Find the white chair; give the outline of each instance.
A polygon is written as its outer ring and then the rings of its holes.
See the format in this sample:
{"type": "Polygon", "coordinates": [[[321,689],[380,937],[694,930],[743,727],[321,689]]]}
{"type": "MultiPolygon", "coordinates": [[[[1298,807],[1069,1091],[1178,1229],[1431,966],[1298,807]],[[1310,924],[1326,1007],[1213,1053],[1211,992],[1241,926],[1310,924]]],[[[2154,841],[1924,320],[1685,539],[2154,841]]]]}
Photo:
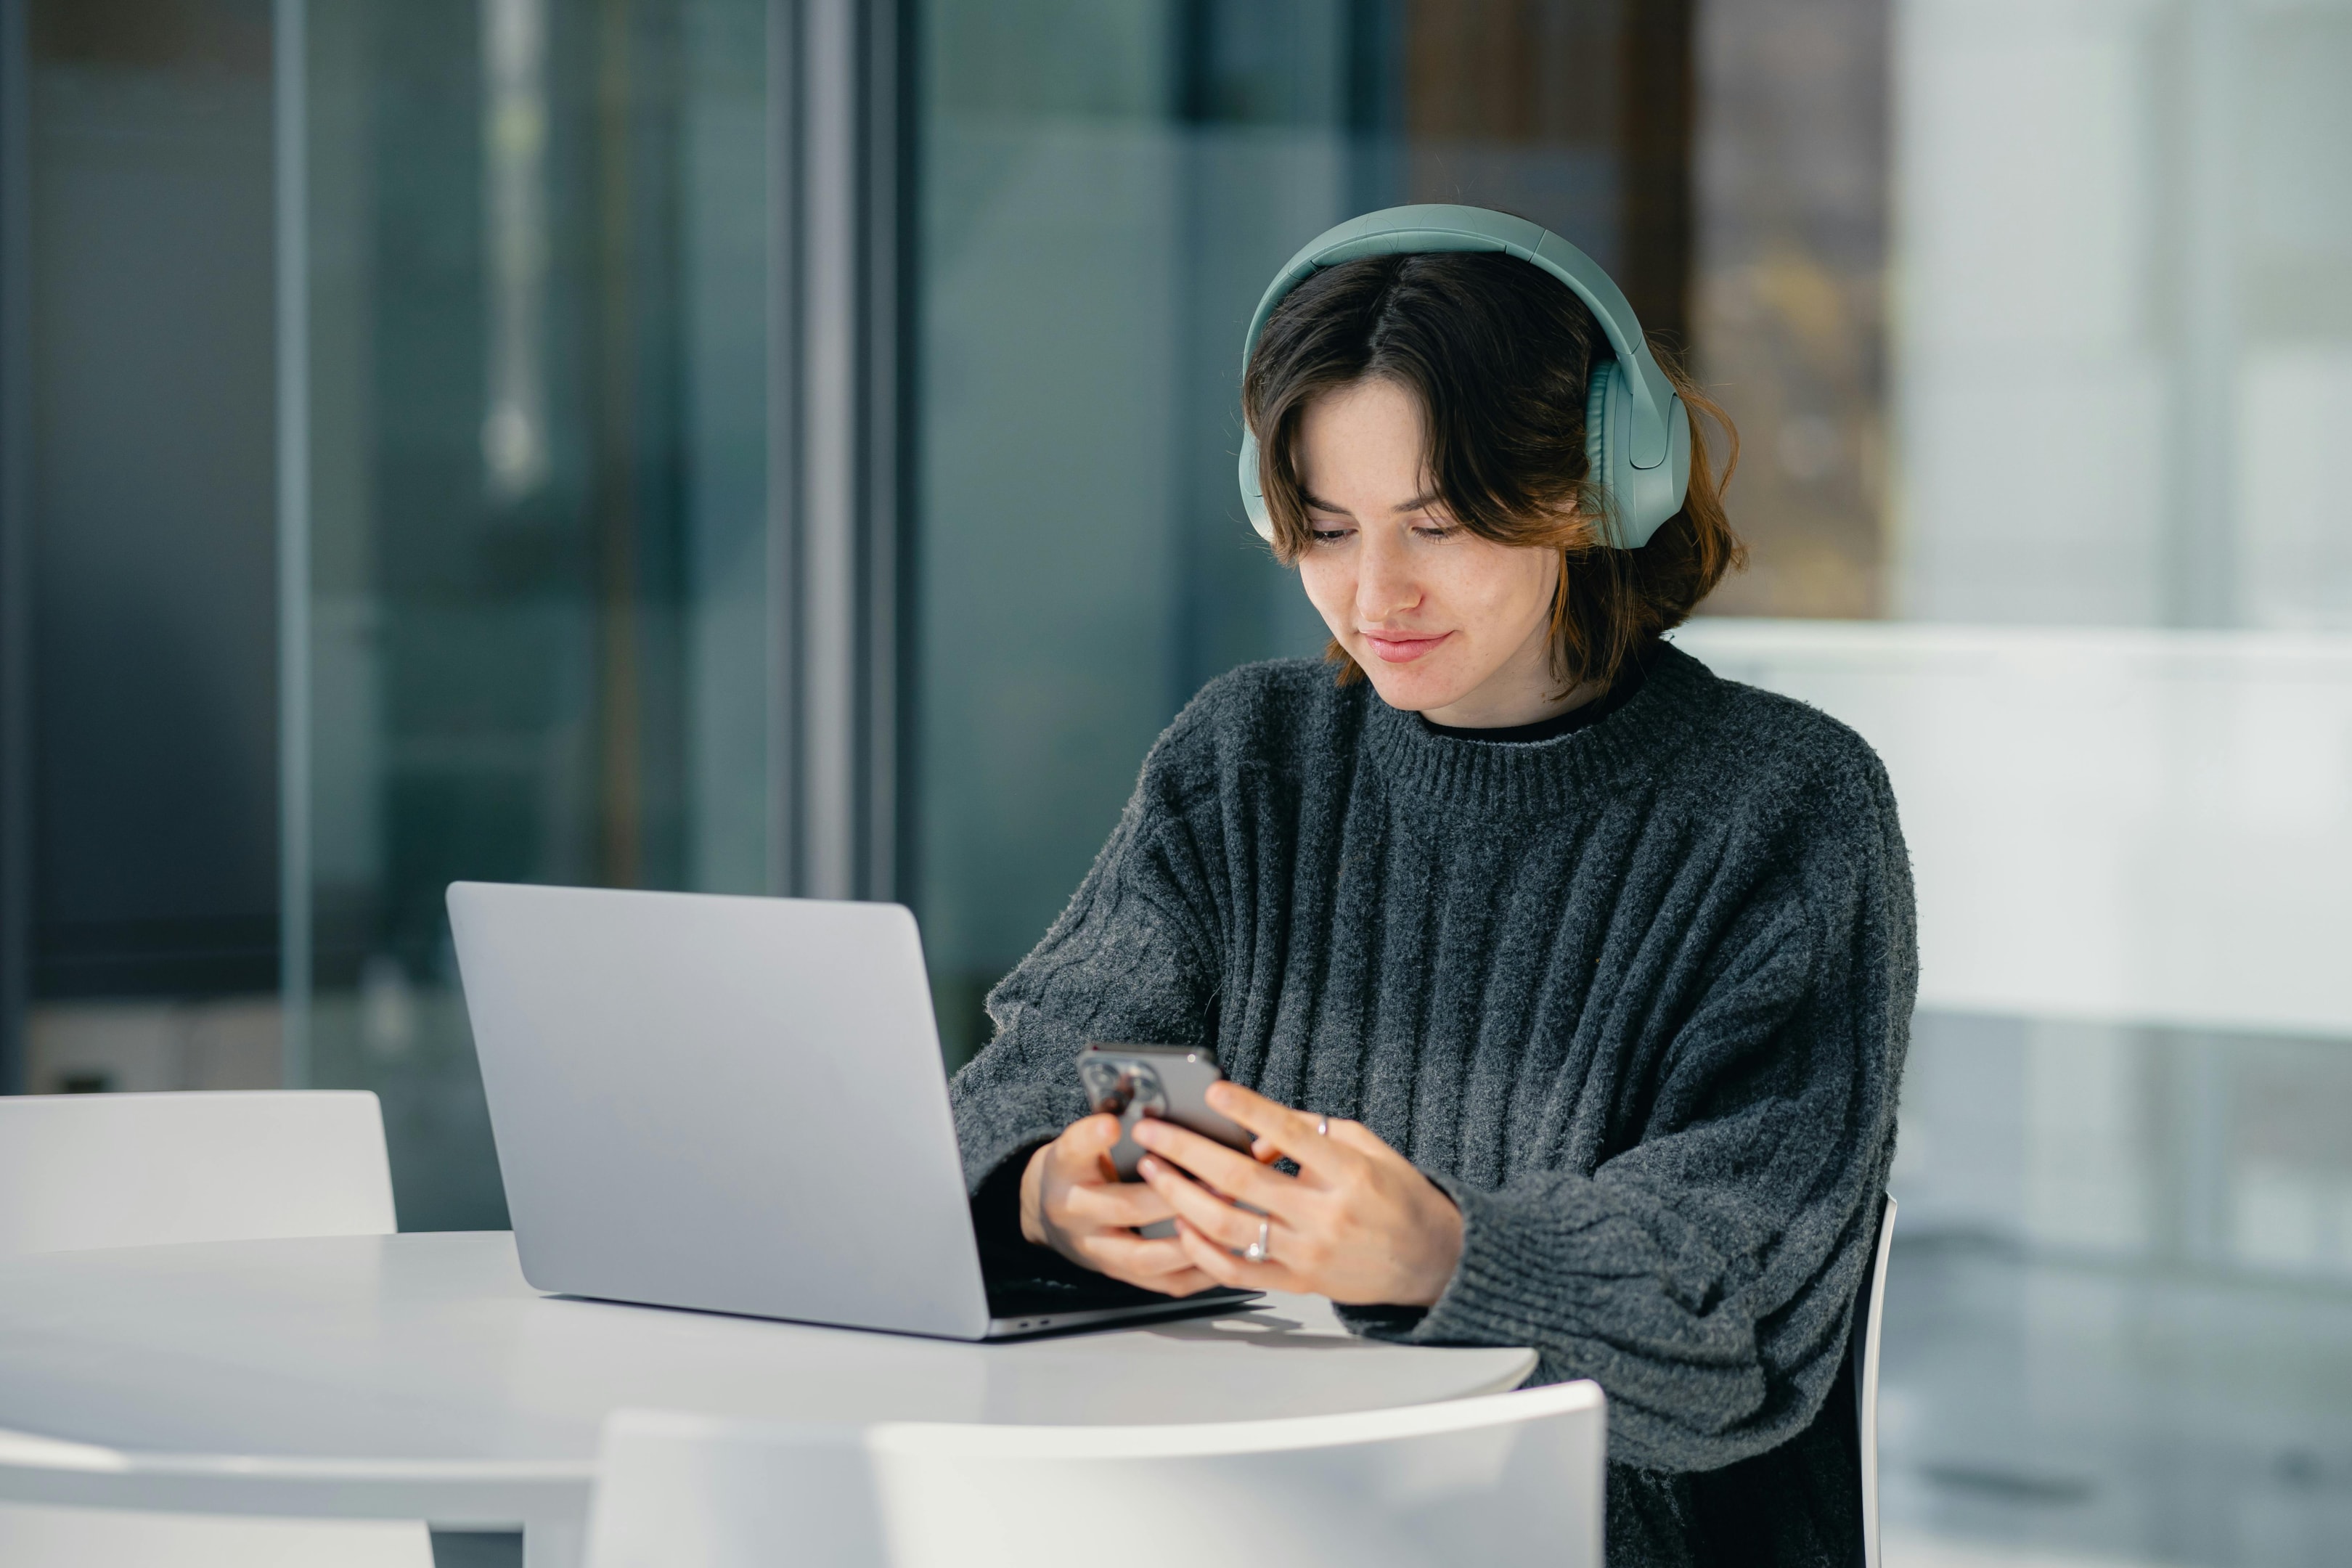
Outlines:
{"type": "Polygon", "coordinates": [[[1874,1248],[1870,1273],[1856,1299],[1853,1328],[1850,1337],[1859,1432],[1864,1568],[1882,1568],[1878,1495],[1877,1415],[1881,1336],[1885,1282],[1897,1206],[1891,1194],[1885,1197],[1874,1248]]]}
{"type": "MultiPolygon", "coordinates": [[[[0,1097],[0,1255],[307,1236],[390,1234],[396,1226],[380,1109],[373,1094],[340,1092],[207,1092],[0,1097]]],[[[431,1568],[430,1535],[421,1522],[247,1519],[0,1503],[0,1563],[16,1568],[431,1568]]]]}
{"type": "Polygon", "coordinates": [[[1468,1563],[1541,1562],[1565,1568],[1601,1568],[1605,1402],[1596,1384],[1580,1382],[1460,1401],[1333,1416],[1171,1426],[1078,1427],[916,1425],[831,1427],[657,1412],[619,1411],[607,1422],[590,1531],[589,1568],[766,1568],[782,1562],[827,1568],[1191,1568],[1208,1562],[1272,1562],[1300,1568],[1423,1568],[1468,1563]]]}

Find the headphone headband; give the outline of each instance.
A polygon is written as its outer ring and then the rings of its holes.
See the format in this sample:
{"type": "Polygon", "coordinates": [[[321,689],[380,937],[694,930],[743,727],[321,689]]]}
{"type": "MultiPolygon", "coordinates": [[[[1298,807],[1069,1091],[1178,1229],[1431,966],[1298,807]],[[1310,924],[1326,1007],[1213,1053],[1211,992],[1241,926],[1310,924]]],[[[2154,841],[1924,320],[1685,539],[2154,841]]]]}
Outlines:
{"type": "MultiPolygon", "coordinates": [[[[1362,215],[1328,229],[1294,255],[1265,290],[1252,318],[1244,344],[1244,374],[1266,322],[1289,290],[1318,269],[1372,256],[1458,252],[1503,252],[1537,267],[1570,289],[1591,310],[1616,355],[1615,366],[1594,369],[1587,439],[1594,478],[1609,489],[1616,510],[1613,543],[1636,548],[1681,507],[1686,489],[1689,450],[1688,416],[1655,360],[1630,303],[1609,274],[1578,247],[1528,220],[1480,207],[1422,203],[1362,215]]],[[[1245,503],[1258,532],[1271,538],[1271,522],[1258,489],[1255,436],[1245,429],[1240,477],[1245,503]]]]}

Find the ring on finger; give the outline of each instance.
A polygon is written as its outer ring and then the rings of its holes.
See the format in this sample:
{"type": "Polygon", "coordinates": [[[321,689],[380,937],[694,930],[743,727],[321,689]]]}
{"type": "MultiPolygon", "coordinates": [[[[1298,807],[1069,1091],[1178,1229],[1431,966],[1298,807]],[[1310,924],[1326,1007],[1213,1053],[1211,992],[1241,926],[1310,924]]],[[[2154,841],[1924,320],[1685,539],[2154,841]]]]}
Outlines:
{"type": "Polygon", "coordinates": [[[1268,1260],[1268,1243],[1270,1236],[1270,1219],[1261,1218],[1256,1237],[1245,1247],[1241,1255],[1245,1261],[1255,1264],[1262,1264],[1268,1260]]]}
{"type": "Polygon", "coordinates": [[[1328,1117],[1318,1117],[1316,1131],[1318,1136],[1328,1136],[1328,1117]]]}

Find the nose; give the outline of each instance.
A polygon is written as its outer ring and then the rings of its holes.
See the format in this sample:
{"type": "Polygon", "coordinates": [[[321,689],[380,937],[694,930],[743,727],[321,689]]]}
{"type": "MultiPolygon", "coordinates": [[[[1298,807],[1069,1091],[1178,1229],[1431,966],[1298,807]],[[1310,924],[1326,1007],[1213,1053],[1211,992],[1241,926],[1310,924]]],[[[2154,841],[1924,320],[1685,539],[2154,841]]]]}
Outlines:
{"type": "Polygon", "coordinates": [[[1417,608],[1424,597],[1400,530],[1368,529],[1360,555],[1356,591],[1356,608],[1360,626],[1376,626],[1417,608]]]}

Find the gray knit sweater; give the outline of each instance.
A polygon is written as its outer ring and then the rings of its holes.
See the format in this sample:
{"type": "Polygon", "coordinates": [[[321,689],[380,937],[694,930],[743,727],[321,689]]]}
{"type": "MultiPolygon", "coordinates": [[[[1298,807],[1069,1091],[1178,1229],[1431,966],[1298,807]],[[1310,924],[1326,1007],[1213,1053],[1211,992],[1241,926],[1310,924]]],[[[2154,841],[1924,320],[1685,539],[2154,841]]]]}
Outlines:
{"type": "Polygon", "coordinates": [[[981,1184],[1087,1110],[1072,1057],[1089,1039],[1212,1044],[1229,1076],[1293,1107],[1360,1120],[1448,1192],[1466,1220],[1458,1270],[1433,1308],[1349,1310],[1359,1331],[1415,1342],[1532,1345],[1541,1382],[1591,1376],[1610,1396],[1612,1564],[1859,1562],[1858,1477],[1846,1336],[1892,1150],[1897,1086],[1916,986],[1913,894],[1894,801],[1875,754],[1851,731],[1803,704],[1719,679],[1690,657],[1661,645],[1636,697],[1594,726],[1546,742],[1502,745],[1444,735],[1308,661],[1251,665],[1213,681],[1157,742],[1116,829],[1063,916],[989,998],[998,1034],[951,1086],[969,1184],[981,1184]]]}

